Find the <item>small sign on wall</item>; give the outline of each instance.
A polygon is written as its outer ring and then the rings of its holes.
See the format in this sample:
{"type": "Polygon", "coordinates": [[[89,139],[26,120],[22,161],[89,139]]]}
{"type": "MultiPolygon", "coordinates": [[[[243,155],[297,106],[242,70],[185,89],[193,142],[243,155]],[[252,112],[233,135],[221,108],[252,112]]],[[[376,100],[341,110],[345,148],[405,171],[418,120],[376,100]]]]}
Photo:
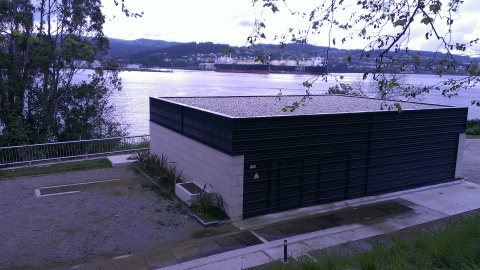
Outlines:
{"type": "Polygon", "coordinates": [[[255,180],[260,178],[259,174],[257,173],[255,173],[254,178],[255,180]]]}

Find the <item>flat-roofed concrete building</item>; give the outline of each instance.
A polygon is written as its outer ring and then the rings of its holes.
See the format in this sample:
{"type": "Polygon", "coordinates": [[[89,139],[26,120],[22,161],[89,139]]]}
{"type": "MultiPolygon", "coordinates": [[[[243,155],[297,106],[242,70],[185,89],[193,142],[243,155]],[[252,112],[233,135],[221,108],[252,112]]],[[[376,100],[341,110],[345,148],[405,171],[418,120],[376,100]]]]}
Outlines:
{"type": "Polygon", "coordinates": [[[186,178],[201,187],[208,183],[212,186],[211,191],[221,194],[228,207],[226,211],[233,221],[254,216],[349,199],[409,189],[451,181],[461,176],[458,169],[461,162],[468,109],[448,106],[407,102],[398,102],[402,109],[400,113],[393,101],[345,96],[319,95],[305,97],[299,96],[179,97],[150,98],[150,123],[151,151],[159,155],[164,154],[181,169],[186,178]]]}

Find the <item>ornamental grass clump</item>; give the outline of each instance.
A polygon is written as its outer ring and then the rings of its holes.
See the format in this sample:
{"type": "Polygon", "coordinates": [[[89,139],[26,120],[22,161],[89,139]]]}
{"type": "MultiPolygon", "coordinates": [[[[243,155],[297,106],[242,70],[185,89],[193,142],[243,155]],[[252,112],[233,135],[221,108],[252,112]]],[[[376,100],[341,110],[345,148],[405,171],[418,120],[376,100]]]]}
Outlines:
{"type": "Polygon", "coordinates": [[[228,218],[224,211],[226,206],[221,195],[215,192],[207,192],[207,184],[211,188],[213,186],[207,183],[198,193],[194,202],[192,205],[192,208],[198,211],[202,218],[207,220],[212,219],[219,219],[228,218]]]}
{"type": "Polygon", "coordinates": [[[159,156],[155,154],[153,154],[149,151],[136,153],[134,156],[138,161],[143,168],[149,173],[155,176],[158,183],[162,185],[162,186],[171,190],[174,190],[176,182],[177,183],[185,182],[182,172],[177,169],[176,165],[169,162],[167,157],[163,155],[159,156]]]}

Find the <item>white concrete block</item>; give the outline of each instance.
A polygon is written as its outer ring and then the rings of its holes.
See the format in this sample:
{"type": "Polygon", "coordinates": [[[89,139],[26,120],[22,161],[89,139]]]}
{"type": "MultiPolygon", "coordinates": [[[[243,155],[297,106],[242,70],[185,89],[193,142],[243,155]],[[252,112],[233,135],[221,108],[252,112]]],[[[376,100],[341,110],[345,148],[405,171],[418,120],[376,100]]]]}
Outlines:
{"type": "Polygon", "coordinates": [[[460,133],[459,136],[459,141],[457,153],[457,157],[455,174],[455,178],[461,178],[463,175],[462,166],[463,168],[463,156],[465,145],[466,133],[460,133]]]}
{"type": "Polygon", "coordinates": [[[241,218],[241,211],[243,202],[243,198],[240,193],[244,188],[237,189],[243,182],[243,156],[239,156],[233,157],[194,140],[153,123],[151,123],[151,148],[154,153],[158,155],[165,154],[169,159],[169,161],[174,162],[187,180],[193,181],[202,186],[208,183],[212,186],[211,190],[220,194],[228,205],[235,210],[226,210],[230,217],[236,219],[241,218]],[[236,177],[232,179],[232,172],[236,177]],[[237,165],[232,166],[233,162],[237,165]]]}

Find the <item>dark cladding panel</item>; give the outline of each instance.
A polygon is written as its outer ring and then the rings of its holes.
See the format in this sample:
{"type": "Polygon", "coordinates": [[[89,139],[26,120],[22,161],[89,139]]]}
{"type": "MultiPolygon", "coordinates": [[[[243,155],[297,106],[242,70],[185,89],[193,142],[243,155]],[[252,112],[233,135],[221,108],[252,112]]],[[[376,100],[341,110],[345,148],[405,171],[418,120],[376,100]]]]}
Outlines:
{"type": "Polygon", "coordinates": [[[150,98],[150,120],[155,123],[173,130],[181,134],[210,146],[226,153],[232,154],[232,119],[224,116],[200,110],[183,105],[170,102],[160,99],[150,98]]]}
{"type": "Polygon", "coordinates": [[[153,98],[150,97],[150,121],[176,131],[181,131],[182,117],[182,107],[153,98]]]}
{"type": "Polygon", "coordinates": [[[455,173],[459,134],[465,131],[467,108],[450,108],[448,109],[405,111],[401,113],[390,111],[352,114],[318,115],[315,119],[307,116],[299,117],[259,119],[243,119],[235,123],[234,148],[244,150],[246,171],[244,183],[244,218],[330,202],[420,187],[454,180],[455,173]],[[262,167],[269,168],[268,177],[254,181],[247,177],[249,164],[267,164],[262,167]]]}

